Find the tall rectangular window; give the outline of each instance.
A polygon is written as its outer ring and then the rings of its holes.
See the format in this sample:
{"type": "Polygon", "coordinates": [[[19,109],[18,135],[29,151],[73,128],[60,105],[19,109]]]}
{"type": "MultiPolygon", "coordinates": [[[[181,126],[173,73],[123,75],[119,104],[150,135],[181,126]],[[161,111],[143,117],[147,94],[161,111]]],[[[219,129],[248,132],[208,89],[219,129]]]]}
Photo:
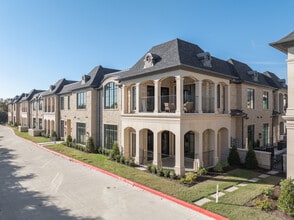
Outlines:
{"type": "Polygon", "coordinates": [[[117,107],[117,85],[113,82],[109,82],[104,88],[104,108],[107,109],[116,109],[117,107]]]}
{"type": "Polygon", "coordinates": [[[254,97],[255,93],[254,95],[254,89],[248,88],[247,91],[247,108],[253,109],[255,108],[254,104],[255,102],[254,97]]]}
{"type": "Polygon", "coordinates": [[[36,118],[33,118],[33,128],[36,128],[36,118]]]}
{"type": "Polygon", "coordinates": [[[64,137],[64,120],[61,120],[60,123],[60,137],[64,137]]]}
{"type": "Polygon", "coordinates": [[[104,148],[111,149],[114,143],[117,142],[117,125],[113,125],[105,124],[104,127],[104,148]]]}
{"type": "Polygon", "coordinates": [[[217,108],[220,108],[221,98],[221,94],[220,93],[221,89],[220,91],[220,85],[217,85],[217,108]]]}
{"type": "Polygon", "coordinates": [[[85,109],[86,107],[86,92],[79,92],[81,93],[77,93],[77,109],[85,109]]]}
{"type": "Polygon", "coordinates": [[[42,110],[43,108],[43,100],[41,100],[43,99],[39,100],[39,110],[42,110]]]}
{"type": "Polygon", "coordinates": [[[68,103],[67,102],[68,105],[68,109],[70,109],[70,96],[66,97],[69,99],[67,99],[68,103]]]}
{"type": "Polygon", "coordinates": [[[37,101],[33,101],[33,111],[37,110],[36,109],[37,103],[37,101]]]}
{"type": "Polygon", "coordinates": [[[248,143],[248,148],[253,148],[254,146],[254,125],[248,125],[247,135],[248,143]]]}
{"type": "Polygon", "coordinates": [[[86,124],[84,123],[77,123],[76,125],[77,139],[77,143],[81,144],[85,144],[86,142],[86,124]]]}
{"type": "Polygon", "coordinates": [[[263,91],[263,109],[269,109],[269,93],[267,91],[263,91]]]}
{"type": "Polygon", "coordinates": [[[60,109],[63,110],[64,110],[64,97],[61,97],[60,100],[60,109]]]}
{"type": "Polygon", "coordinates": [[[263,124],[263,146],[267,146],[269,143],[269,124],[263,124]]]}
{"type": "Polygon", "coordinates": [[[39,129],[43,129],[42,120],[40,117],[39,122],[39,129]]]}
{"type": "Polygon", "coordinates": [[[136,88],[134,85],[131,89],[131,110],[134,110],[132,111],[136,110],[136,88]]]}

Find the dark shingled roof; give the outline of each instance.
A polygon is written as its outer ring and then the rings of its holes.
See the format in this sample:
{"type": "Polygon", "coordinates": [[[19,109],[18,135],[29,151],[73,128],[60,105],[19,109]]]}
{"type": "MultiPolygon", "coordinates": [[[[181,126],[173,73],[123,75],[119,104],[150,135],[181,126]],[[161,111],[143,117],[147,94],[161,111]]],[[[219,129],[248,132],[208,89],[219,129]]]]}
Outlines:
{"type": "Polygon", "coordinates": [[[43,90],[38,90],[34,89],[32,90],[28,93],[23,96],[20,101],[22,102],[25,101],[31,101],[35,95],[41,93],[45,91],[43,90]]]}
{"type": "Polygon", "coordinates": [[[76,81],[67,80],[63,78],[63,79],[58,80],[54,85],[50,86],[49,90],[46,91],[42,93],[42,96],[46,96],[55,94],[59,93],[64,86],[68,84],[70,84],[76,82],[76,81]]]}
{"type": "Polygon", "coordinates": [[[214,74],[218,74],[232,78],[236,77],[231,64],[225,61],[212,56],[211,59],[211,63],[212,67],[204,66],[202,62],[197,58],[197,54],[204,53],[204,52],[199,46],[179,39],[175,39],[153,47],[146,53],[151,53],[156,59],[154,64],[152,67],[144,68],[144,59],[145,55],[132,67],[129,70],[121,72],[119,75],[119,79],[133,78],[139,75],[150,74],[155,71],[161,70],[173,67],[180,67],[178,66],[188,67],[200,70],[205,70],[214,74]]]}
{"type": "Polygon", "coordinates": [[[59,94],[63,94],[68,93],[72,91],[87,88],[98,88],[100,85],[105,75],[119,71],[120,70],[105,68],[99,65],[92,69],[88,74],[83,76],[84,80],[85,79],[87,80],[83,82],[83,79],[80,81],[73,83],[67,85],[63,87],[63,88],[59,93],[59,94]]]}
{"type": "Polygon", "coordinates": [[[279,80],[279,78],[275,75],[276,74],[270,75],[266,73],[263,74],[256,71],[255,71],[258,76],[258,80],[256,82],[254,79],[252,75],[248,74],[249,72],[253,71],[248,65],[239,61],[233,59],[229,59],[228,62],[232,64],[234,67],[238,75],[240,82],[244,82],[261,85],[269,87],[277,88],[281,88],[282,84],[278,82],[279,80]],[[273,79],[272,80],[271,76],[273,77],[273,75],[277,78],[273,79]],[[276,85],[276,81],[278,83],[276,85]]]}
{"type": "Polygon", "coordinates": [[[278,41],[271,43],[270,42],[270,46],[271,46],[287,54],[289,46],[290,47],[294,47],[294,31],[292,32],[278,41]]]}

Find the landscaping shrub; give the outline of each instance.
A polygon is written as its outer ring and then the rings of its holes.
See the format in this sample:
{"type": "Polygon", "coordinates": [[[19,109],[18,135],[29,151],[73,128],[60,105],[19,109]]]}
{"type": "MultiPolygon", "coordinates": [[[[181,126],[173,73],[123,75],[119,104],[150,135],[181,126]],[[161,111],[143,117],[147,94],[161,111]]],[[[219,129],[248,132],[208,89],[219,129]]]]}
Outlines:
{"type": "Polygon", "coordinates": [[[233,146],[230,150],[228,158],[228,162],[230,166],[237,166],[241,165],[241,162],[239,154],[236,146],[233,146]]]}
{"type": "Polygon", "coordinates": [[[87,141],[86,146],[87,152],[92,153],[94,153],[96,149],[95,148],[94,141],[93,137],[90,136],[87,141]]]}
{"type": "Polygon", "coordinates": [[[223,172],[225,168],[227,168],[229,165],[227,161],[219,161],[213,169],[215,172],[223,172]]]}
{"type": "Polygon", "coordinates": [[[158,168],[157,171],[157,175],[160,176],[164,176],[164,172],[163,168],[158,168]]]}
{"type": "Polygon", "coordinates": [[[180,182],[186,184],[191,184],[196,180],[197,176],[197,174],[193,172],[189,172],[185,174],[185,176],[180,179],[180,182]]]}
{"type": "Polygon", "coordinates": [[[170,170],[170,178],[173,179],[177,179],[178,177],[173,169],[171,172],[170,170]]]}
{"type": "Polygon", "coordinates": [[[67,135],[66,142],[68,147],[69,145],[69,148],[72,144],[72,140],[73,142],[71,135],[67,135]]]}
{"type": "Polygon", "coordinates": [[[206,175],[208,172],[206,168],[200,167],[202,168],[199,168],[198,172],[197,170],[197,175],[199,176],[206,175]]]}
{"type": "Polygon", "coordinates": [[[119,147],[117,142],[114,142],[113,146],[112,147],[112,151],[115,156],[118,155],[120,155],[120,152],[119,147]]]}
{"type": "Polygon", "coordinates": [[[265,211],[269,211],[274,210],[274,207],[273,200],[268,197],[269,196],[265,196],[262,198],[256,199],[254,203],[255,206],[260,209],[265,211]]]}
{"type": "Polygon", "coordinates": [[[123,155],[120,159],[120,163],[125,164],[125,157],[123,155]]]}
{"type": "Polygon", "coordinates": [[[157,168],[153,165],[151,168],[151,173],[156,174],[157,172],[157,168]]]}
{"type": "Polygon", "coordinates": [[[149,164],[151,163],[147,164],[147,170],[151,173],[152,172],[152,168],[153,164],[149,164]]]}
{"type": "Polygon", "coordinates": [[[257,161],[255,153],[253,149],[251,148],[250,147],[246,155],[245,162],[245,167],[248,169],[256,169],[258,166],[258,161],[257,161]]]}
{"type": "Polygon", "coordinates": [[[170,170],[166,169],[163,170],[164,177],[165,177],[169,178],[170,176],[170,170]]]}
{"type": "Polygon", "coordinates": [[[129,166],[133,166],[131,167],[135,166],[135,162],[133,158],[130,158],[129,161],[129,166]]]}
{"type": "Polygon", "coordinates": [[[289,179],[285,179],[280,182],[281,188],[280,197],[279,195],[278,202],[278,209],[288,215],[294,216],[294,185],[291,178],[287,178],[289,179]]]}
{"type": "Polygon", "coordinates": [[[57,135],[56,131],[53,131],[51,137],[52,141],[56,141],[57,139],[57,135]]]}

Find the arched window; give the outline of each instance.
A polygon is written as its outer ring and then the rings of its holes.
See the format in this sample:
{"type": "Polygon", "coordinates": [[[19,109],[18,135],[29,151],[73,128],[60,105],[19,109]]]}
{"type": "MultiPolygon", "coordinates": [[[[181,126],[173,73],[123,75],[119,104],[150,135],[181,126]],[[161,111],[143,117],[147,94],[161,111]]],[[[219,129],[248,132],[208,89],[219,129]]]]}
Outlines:
{"type": "Polygon", "coordinates": [[[104,88],[104,109],[116,109],[117,107],[117,85],[113,82],[109,82],[104,88]]]}

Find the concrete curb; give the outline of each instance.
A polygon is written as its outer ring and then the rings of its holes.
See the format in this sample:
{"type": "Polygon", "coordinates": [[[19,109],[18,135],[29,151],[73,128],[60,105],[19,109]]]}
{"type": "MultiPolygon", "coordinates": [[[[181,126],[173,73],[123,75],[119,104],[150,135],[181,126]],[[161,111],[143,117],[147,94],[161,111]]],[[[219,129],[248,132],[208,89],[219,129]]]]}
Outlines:
{"type": "MultiPolygon", "coordinates": [[[[49,149],[41,145],[26,139],[22,138],[26,141],[35,145],[36,146],[45,150],[60,157],[64,158],[70,161],[74,162],[83,166],[102,173],[112,177],[129,184],[136,187],[144,190],[160,197],[169,200],[178,204],[185,207],[198,212],[207,216],[213,218],[217,220],[228,220],[228,219],[224,217],[209,211],[201,208],[197,206],[181,200],[158,191],[150,188],[138,183],[129,180],[112,173],[99,168],[83,162],[73,158],[67,156],[49,149]]],[[[14,135],[20,138],[21,138],[15,134],[13,130],[12,130],[14,135]]]]}

